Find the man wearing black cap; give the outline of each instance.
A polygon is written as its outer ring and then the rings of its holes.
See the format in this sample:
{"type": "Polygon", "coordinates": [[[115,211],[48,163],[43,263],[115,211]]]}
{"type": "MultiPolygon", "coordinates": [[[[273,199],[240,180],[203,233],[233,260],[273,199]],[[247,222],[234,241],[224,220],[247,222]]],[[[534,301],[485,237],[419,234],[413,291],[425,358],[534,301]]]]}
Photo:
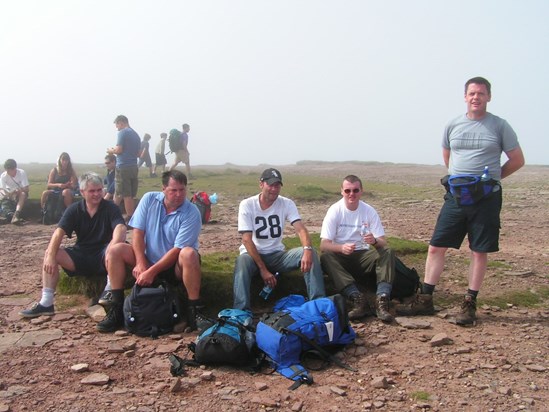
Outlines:
{"type": "Polygon", "coordinates": [[[240,248],[240,254],[236,261],[234,273],[234,308],[250,310],[250,288],[252,277],[259,274],[266,285],[274,288],[278,282],[275,273],[281,274],[299,268],[304,275],[308,296],[311,300],[325,296],[325,292],[322,271],[316,251],[312,248],[309,234],[302,221],[296,206],[292,200],[279,195],[282,185],[282,178],[278,169],[270,168],[263,171],[260,180],[260,193],[244,200],[240,203],[238,218],[238,230],[242,235],[242,244],[240,248]],[[303,246],[286,251],[282,241],[284,227],[286,220],[294,227],[303,246]]]}

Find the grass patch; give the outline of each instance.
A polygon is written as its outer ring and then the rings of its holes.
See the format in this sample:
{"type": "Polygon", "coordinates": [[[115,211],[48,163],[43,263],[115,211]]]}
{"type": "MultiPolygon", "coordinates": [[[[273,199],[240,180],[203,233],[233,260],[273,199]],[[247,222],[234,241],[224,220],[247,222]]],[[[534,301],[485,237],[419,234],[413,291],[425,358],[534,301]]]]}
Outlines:
{"type": "Polygon", "coordinates": [[[479,303],[502,308],[506,308],[508,304],[513,304],[514,306],[527,307],[527,308],[536,307],[543,303],[549,296],[549,287],[542,287],[538,289],[511,291],[503,293],[501,295],[479,299],[479,303]]]}
{"type": "Polygon", "coordinates": [[[418,401],[427,401],[430,399],[430,395],[428,392],[422,391],[415,391],[410,394],[410,396],[413,400],[418,401]]]}
{"type": "Polygon", "coordinates": [[[501,261],[488,261],[487,266],[489,268],[495,268],[508,269],[512,269],[512,266],[505,262],[501,261]]]}

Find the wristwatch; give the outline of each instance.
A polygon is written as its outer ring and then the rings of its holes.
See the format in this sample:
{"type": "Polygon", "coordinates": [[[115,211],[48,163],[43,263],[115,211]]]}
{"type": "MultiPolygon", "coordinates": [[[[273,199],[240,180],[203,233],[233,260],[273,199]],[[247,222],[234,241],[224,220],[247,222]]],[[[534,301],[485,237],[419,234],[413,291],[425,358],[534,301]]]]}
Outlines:
{"type": "Polygon", "coordinates": [[[303,246],[303,249],[306,250],[313,250],[312,246],[303,246]]]}

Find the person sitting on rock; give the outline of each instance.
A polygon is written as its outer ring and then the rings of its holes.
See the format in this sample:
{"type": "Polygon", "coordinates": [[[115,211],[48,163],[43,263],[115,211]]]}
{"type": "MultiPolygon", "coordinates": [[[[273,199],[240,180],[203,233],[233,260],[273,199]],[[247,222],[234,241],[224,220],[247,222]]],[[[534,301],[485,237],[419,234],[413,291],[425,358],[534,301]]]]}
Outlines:
{"type": "Polygon", "coordinates": [[[389,311],[389,305],[393,282],[395,275],[395,259],[394,252],[387,247],[384,229],[378,214],[373,207],[360,200],[363,190],[361,179],[354,175],[349,175],[344,178],[341,188],[342,198],[330,207],[323,221],[321,232],[321,261],[323,270],[332,278],[337,290],[352,301],[353,307],[349,314],[351,320],[358,319],[368,314],[368,307],[366,297],[357,287],[356,280],[375,273],[377,286],[375,311],[378,318],[384,322],[392,322],[393,318],[389,311]]]}
{"type": "Polygon", "coordinates": [[[54,294],[60,277],[59,266],[70,276],[106,276],[106,265],[105,261],[108,251],[113,245],[126,242],[126,226],[119,208],[113,203],[103,199],[103,179],[95,173],[89,172],[80,177],[80,191],[84,201],[74,203],[67,208],[52,236],[44,256],[42,271],[42,296],[40,301],[36,303],[29,309],[24,310],[19,313],[22,317],[31,318],[54,314],[54,294]],[[74,232],[77,238],[75,245],[70,247],[60,247],[65,236],[70,238],[74,232]]]}
{"type": "Polygon", "coordinates": [[[43,191],[41,198],[41,208],[44,209],[48,198],[52,193],[59,194],[63,197],[63,201],[65,208],[72,204],[78,185],[78,179],[75,171],[72,165],[71,159],[68,153],[64,152],[60,154],[57,164],[50,172],[48,176],[47,190],[43,191]]]}
{"type": "Polygon", "coordinates": [[[11,224],[18,224],[22,223],[21,212],[28,197],[29,189],[29,184],[27,176],[24,170],[17,168],[17,162],[13,159],[7,159],[4,165],[5,172],[0,175],[0,200],[9,200],[15,202],[16,204],[15,210],[11,219],[11,224]]]}

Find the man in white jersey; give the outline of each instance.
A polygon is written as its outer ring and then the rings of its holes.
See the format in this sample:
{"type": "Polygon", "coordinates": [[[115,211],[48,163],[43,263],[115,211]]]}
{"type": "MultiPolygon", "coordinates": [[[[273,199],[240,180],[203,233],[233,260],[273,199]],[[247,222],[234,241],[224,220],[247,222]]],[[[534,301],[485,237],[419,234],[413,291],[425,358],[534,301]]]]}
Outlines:
{"type": "Polygon", "coordinates": [[[317,254],[311,245],[311,239],[294,202],[287,198],[279,195],[282,185],[282,178],[280,172],[276,169],[270,168],[263,171],[260,180],[260,193],[244,200],[240,203],[238,218],[238,230],[242,237],[242,244],[240,248],[240,254],[237,258],[234,271],[234,308],[245,310],[250,310],[250,288],[252,277],[259,274],[266,285],[274,288],[277,283],[276,273],[281,274],[300,268],[305,280],[308,296],[311,300],[325,296],[323,274],[317,254]],[[302,246],[286,251],[282,241],[286,220],[292,225],[300,239],[302,246]]]}
{"type": "Polygon", "coordinates": [[[11,219],[11,224],[18,224],[23,223],[23,219],[21,217],[21,212],[28,197],[29,191],[29,184],[27,176],[24,170],[17,168],[17,162],[13,159],[7,159],[4,165],[5,172],[0,175],[0,201],[8,199],[16,203],[15,211],[11,219]]]}
{"type": "Polygon", "coordinates": [[[450,176],[462,175],[483,176],[487,167],[491,188],[486,191],[482,188],[486,195],[471,205],[460,204],[457,197],[448,190],[431,239],[426,262],[424,283],[421,292],[411,304],[398,307],[397,312],[403,315],[430,315],[434,314],[433,292],[443,272],[447,248],[459,249],[467,234],[471,254],[471,260],[468,277],[468,289],[460,310],[454,321],[460,325],[473,325],[476,320],[476,299],[486,272],[487,264],[487,254],[499,250],[500,213],[502,205],[502,190],[500,181],[521,168],[526,163],[516,134],[507,122],[487,111],[487,104],[491,99],[491,84],[483,77],[474,77],[465,83],[465,101],[467,105],[467,112],[453,120],[446,126],[442,143],[443,159],[450,176]],[[503,151],[508,160],[501,166],[501,155],[503,151]]]}
{"type": "Polygon", "coordinates": [[[323,221],[321,232],[321,242],[320,247],[322,252],[321,261],[323,269],[332,279],[337,291],[343,294],[353,303],[353,307],[349,314],[351,320],[360,318],[369,313],[366,297],[357,287],[356,280],[372,274],[376,275],[376,316],[384,322],[391,322],[393,318],[389,311],[390,296],[395,275],[395,257],[393,251],[388,248],[383,225],[375,209],[360,199],[363,192],[362,182],[356,175],[349,175],[344,178],[341,188],[342,199],[337,202],[330,207],[323,221]]]}

